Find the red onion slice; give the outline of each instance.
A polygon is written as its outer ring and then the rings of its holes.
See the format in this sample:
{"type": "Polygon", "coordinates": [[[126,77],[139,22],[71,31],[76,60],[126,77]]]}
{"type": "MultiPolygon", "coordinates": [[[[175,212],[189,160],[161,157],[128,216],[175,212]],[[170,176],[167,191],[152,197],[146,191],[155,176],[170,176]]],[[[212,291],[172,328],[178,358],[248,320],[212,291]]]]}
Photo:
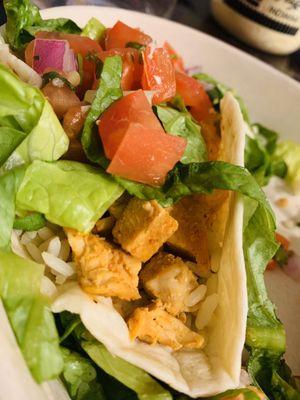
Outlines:
{"type": "Polygon", "coordinates": [[[64,40],[50,39],[44,39],[37,38],[35,41],[34,50],[33,65],[33,69],[40,74],[43,74],[47,68],[52,68],[55,70],[67,72],[77,70],[76,59],[73,51],[70,47],[68,41],[64,40]]]}

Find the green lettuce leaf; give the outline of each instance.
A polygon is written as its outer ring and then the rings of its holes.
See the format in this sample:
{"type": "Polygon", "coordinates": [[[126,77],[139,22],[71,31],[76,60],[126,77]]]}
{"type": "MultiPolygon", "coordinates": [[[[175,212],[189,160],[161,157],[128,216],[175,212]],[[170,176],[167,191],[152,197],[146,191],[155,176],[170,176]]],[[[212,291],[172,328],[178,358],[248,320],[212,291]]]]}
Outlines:
{"type": "Polygon", "coordinates": [[[62,18],[43,20],[40,14],[38,7],[33,4],[30,0],[4,0],[4,6],[7,16],[7,22],[5,32],[6,37],[9,44],[13,50],[20,50],[30,41],[34,38],[34,34],[38,31],[56,31],[68,33],[80,33],[81,29],[72,21],[66,18],[62,18]]]}
{"type": "Polygon", "coordinates": [[[0,150],[1,148],[0,155],[0,165],[2,165],[18,145],[25,139],[27,135],[23,132],[10,127],[1,126],[1,121],[0,124],[0,150]]]}
{"type": "Polygon", "coordinates": [[[28,163],[35,159],[51,161],[60,158],[68,149],[69,140],[49,103],[38,89],[23,82],[11,71],[0,63],[0,145],[0,163],[2,172],[21,164],[28,163]]]}
{"type": "Polygon", "coordinates": [[[91,361],[75,352],[61,346],[61,348],[64,364],[62,374],[62,378],[67,388],[69,394],[72,400],[104,400],[106,399],[101,385],[97,378],[97,373],[91,361]]]}
{"type": "Polygon", "coordinates": [[[273,212],[263,192],[253,176],[245,168],[221,161],[210,161],[201,163],[193,163],[186,165],[178,163],[173,170],[169,173],[165,184],[161,187],[153,187],[134,182],[115,176],[115,180],[127,190],[130,194],[142,199],[156,199],[162,206],[167,207],[180,200],[182,197],[196,193],[201,194],[209,194],[215,189],[232,190],[243,194],[261,204],[267,210],[270,224],[275,227],[275,221],[273,212]]]}
{"type": "Polygon", "coordinates": [[[46,222],[46,221],[45,217],[41,214],[36,213],[32,213],[27,215],[23,217],[17,218],[15,219],[13,224],[13,228],[25,231],[36,231],[40,229],[45,226],[46,222]]]}
{"type": "Polygon", "coordinates": [[[111,104],[122,96],[121,84],[122,68],[122,61],[120,56],[114,56],[112,57],[107,57],[104,62],[100,80],[100,84],[97,90],[93,101],[85,122],[81,138],[82,145],[88,159],[95,163],[105,164],[106,160],[103,154],[103,150],[102,145],[95,122],[99,117],[111,104]]]}
{"type": "Polygon", "coordinates": [[[108,374],[112,376],[119,381],[137,393],[138,398],[141,400],[171,400],[172,398],[169,392],[161,387],[154,379],[149,376],[146,372],[139,368],[118,357],[114,356],[100,343],[95,340],[93,341],[82,341],[81,346],[95,363],[108,374]]]}
{"type": "Polygon", "coordinates": [[[275,155],[279,160],[283,160],[287,165],[288,169],[286,177],[287,182],[291,185],[296,194],[300,194],[300,146],[292,141],[285,141],[278,144],[276,150],[275,155]]]}
{"type": "Polygon", "coordinates": [[[275,239],[275,227],[270,224],[266,209],[259,204],[256,209],[244,225],[244,238],[243,243],[246,269],[247,275],[248,309],[246,340],[246,345],[250,354],[248,364],[248,371],[254,383],[266,393],[269,399],[276,400],[295,400],[300,398],[300,394],[296,389],[294,384],[288,375],[283,373],[282,367],[283,363],[282,356],[285,350],[285,333],[283,325],[277,318],[274,306],[268,297],[264,281],[264,274],[265,268],[268,262],[275,254],[279,246],[275,239]]]}
{"type": "Polygon", "coordinates": [[[15,217],[15,201],[17,192],[23,178],[25,172],[24,168],[17,168],[10,171],[1,176],[0,177],[0,240],[0,250],[5,251],[9,251],[10,249],[11,234],[15,217]]]}
{"type": "Polygon", "coordinates": [[[227,400],[234,399],[239,399],[239,395],[243,395],[244,396],[240,399],[246,400],[259,400],[261,399],[254,391],[249,388],[241,388],[239,389],[229,390],[225,392],[215,396],[208,398],[211,400],[222,400],[229,399],[227,400]]]}
{"type": "Polygon", "coordinates": [[[96,18],[91,18],[84,27],[82,31],[81,36],[85,36],[90,38],[98,42],[101,40],[106,30],[106,27],[96,18]]]}
{"type": "Polygon", "coordinates": [[[254,136],[253,138],[246,136],[245,159],[245,165],[254,176],[259,183],[263,186],[267,184],[270,178],[275,175],[284,178],[287,173],[287,166],[283,159],[280,158],[274,154],[277,146],[278,136],[276,132],[269,129],[260,124],[251,125],[254,136]]]}
{"type": "Polygon", "coordinates": [[[187,145],[184,154],[181,159],[182,164],[188,164],[192,162],[202,162],[207,160],[207,154],[205,142],[201,134],[201,128],[192,118],[188,112],[181,112],[173,108],[165,106],[156,106],[155,109],[158,117],[162,123],[164,128],[167,133],[185,138],[187,141],[187,145]]]}
{"type": "Polygon", "coordinates": [[[40,295],[40,285],[44,270],[44,266],[35,263],[22,258],[14,254],[0,252],[0,294],[18,343],[30,370],[37,382],[41,382],[47,380],[56,378],[60,374],[63,364],[62,357],[59,348],[58,336],[54,321],[53,316],[48,307],[47,300],[40,295]]]}
{"type": "Polygon", "coordinates": [[[123,190],[109,175],[102,171],[87,165],[76,162],[68,161],[58,161],[53,163],[49,163],[41,161],[34,161],[26,170],[24,178],[17,194],[17,207],[21,210],[38,212],[45,215],[46,219],[61,226],[73,228],[83,232],[90,231],[96,222],[116,199],[122,194],[123,190]]]}
{"type": "Polygon", "coordinates": [[[101,381],[108,400],[135,399],[134,392],[137,394],[137,398],[141,400],[172,400],[171,394],[165,389],[153,378],[143,370],[120,358],[113,355],[86,330],[82,323],[78,324],[78,317],[70,313],[64,312],[60,314],[60,318],[65,331],[72,335],[86,353],[101,370],[101,381]]]}
{"type": "Polygon", "coordinates": [[[274,230],[274,226],[270,225],[268,215],[263,207],[258,206],[244,231],[244,255],[246,264],[247,278],[248,299],[249,305],[246,341],[247,345],[258,348],[271,349],[280,353],[285,352],[285,335],[283,327],[281,323],[277,318],[275,313],[274,306],[268,297],[264,282],[264,271],[268,262],[276,252],[278,248],[278,244],[275,239],[274,230]]]}

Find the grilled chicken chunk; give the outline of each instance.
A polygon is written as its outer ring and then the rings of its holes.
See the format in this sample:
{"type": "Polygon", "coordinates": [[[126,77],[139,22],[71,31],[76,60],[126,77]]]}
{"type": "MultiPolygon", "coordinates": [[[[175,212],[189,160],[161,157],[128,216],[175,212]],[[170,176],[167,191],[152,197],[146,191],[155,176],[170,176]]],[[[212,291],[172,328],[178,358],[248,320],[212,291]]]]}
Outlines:
{"type": "Polygon", "coordinates": [[[79,282],[84,291],[92,294],[112,297],[115,296],[125,300],[134,300],[140,298],[138,290],[138,274],[141,268],[141,262],[112,245],[103,238],[90,234],[83,234],[71,229],[66,229],[67,236],[74,255],[74,259],[77,267],[79,282]]]}
{"type": "Polygon", "coordinates": [[[144,262],[150,259],[177,229],[178,225],[177,221],[169,215],[167,211],[158,204],[155,200],[145,201],[133,198],[129,202],[121,216],[117,221],[113,230],[113,235],[116,241],[121,244],[122,248],[138,259],[144,262]]]}
{"type": "MultiPolygon", "coordinates": [[[[212,228],[215,221],[216,212],[226,203],[229,194],[225,191],[216,191],[212,194],[208,195],[194,195],[184,198],[173,206],[170,211],[170,215],[177,220],[179,226],[176,232],[168,239],[167,243],[172,249],[186,257],[193,258],[196,260],[198,268],[197,275],[204,277],[208,276],[211,264],[210,254],[214,253],[216,250],[214,241],[222,240],[222,237],[216,239],[216,234],[212,228]]],[[[224,221],[218,221],[225,224],[226,221],[224,217],[224,221]]],[[[222,234],[222,228],[218,229],[222,234]]]]}
{"type": "Polygon", "coordinates": [[[137,308],[127,321],[131,338],[133,339],[137,338],[150,344],[154,344],[158,343],[170,347],[175,350],[178,350],[182,348],[194,349],[201,348],[204,342],[204,338],[199,334],[190,330],[184,323],[164,310],[163,306],[159,303],[154,303],[146,307],[137,308]]]}
{"type": "Polygon", "coordinates": [[[160,300],[163,304],[168,312],[175,315],[188,310],[185,301],[188,296],[198,285],[197,278],[180,257],[176,257],[170,254],[164,253],[159,253],[148,262],[140,274],[140,278],[144,288],[148,294],[160,300]]]}

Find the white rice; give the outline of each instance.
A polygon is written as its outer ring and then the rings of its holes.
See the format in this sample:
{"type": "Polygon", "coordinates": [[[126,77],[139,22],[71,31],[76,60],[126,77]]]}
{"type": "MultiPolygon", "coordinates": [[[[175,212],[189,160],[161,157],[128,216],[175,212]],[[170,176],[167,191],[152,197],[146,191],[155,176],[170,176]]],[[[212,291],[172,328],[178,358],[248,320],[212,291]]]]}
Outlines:
{"type": "Polygon", "coordinates": [[[63,239],[61,242],[61,246],[60,251],[58,257],[64,261],[67,261],[69,259],[70,253],[70,247],[69,243],[67,239],[63,239]]]}
{"type": "Polygon", "coordinates": [[[201,303],[196,317],[195,324],[197,329],[200,330],[204,329],[209,323],[218,304],[218,295],[215,293],[206,297],[204,301],[201,303]]]}
{"type": "Polygon", "coordinates": [[[41,239],[45,241],[45,240],[49,239],[54,236],[54,232],[51,229],[46,226],[42,228],[37,231],[38,234],[41,239]]]}
{"type": "Polygon", "coordinates": [[[56,257],[59,257],[59,255],[61,248],[61,242],[58,236],[54,236],[54,237],[50,239],[47,250],[47,252],[56,257]]]}
{"type": "Polygon", "coordinates": [[[68,278],[76,276],[76,267],[75,263],[69,261],[71,252],[69,243],[62,228],[53,224],[47,222],[46,226],[37,231],[29,232],[24,232],[20,230],[13,230],[11,238],[12,248],[14,253],[22,257],[36,262],[41,264],[45,264],[45,275],[41,284],[41,289],[42,293],[48,296],[52,296],[57,288],[55,284],[62,285],[68,278]]]}
{"type": "Polygon", "coordinates": [[[57,293],[57,289],[54,283],[48,277],[44,276],[43,276],[41,281],[41,285],[40,290],[42,294],[48,297],[52,297],[57,293]]]}
{"type": "Polygon", "coordinates": [[[25,245],[29,243],[36,237],[37,233],[37,231],[29,231],[24,233],[23,233],[20,240],[21,244],[25,245]]]}
{"type": "Polygon", "coordinates": [[[64,261],[53,255],[47,252],[42,252],[42,258],[47,266],[50,268],[54,271],[59,273],[67,277],[74,275],[74,270],[73,266],[70,265],[64,261]]]}
{"type": "Polygon", "coordinates": [[[17,233],[14,231],[12,232],[11,241],[11,247],[13,252],[21,257],[28,259],[32,259],[31,258],[26,249],[23,245],[20,244],[20,241],[17,233]]]}
{"type": "Polygon", "coordinates": [[[49,244],[52,239],[52,237],[50,237],[50,238],[44,241],[39,245],[39,249],[41,252],[49,250],[48,249],[49,244]]]}
{"type": "Polygon", "coordinates": [[[39,249],[33,242],[30,242],[25,245],[26,249],[30,255],[33,260],[38,263],[43,263],[43,259],[41,253],[39,249]]]}
{"type": "Polygon", "coordinates": [[[207,296],[216,293],[218,290],[218,275],[215,273],[208,278],[206,282],[207,290],[207,296]]]}
{"type": "Polygon", "coordinates": [[[201,301],[202,301],[205,296],[207,289],[207,288],[205,285],[201,284],[189,294],[185,300],[185,303],[187,307],[192,307],[194,306],[201,301]]]}

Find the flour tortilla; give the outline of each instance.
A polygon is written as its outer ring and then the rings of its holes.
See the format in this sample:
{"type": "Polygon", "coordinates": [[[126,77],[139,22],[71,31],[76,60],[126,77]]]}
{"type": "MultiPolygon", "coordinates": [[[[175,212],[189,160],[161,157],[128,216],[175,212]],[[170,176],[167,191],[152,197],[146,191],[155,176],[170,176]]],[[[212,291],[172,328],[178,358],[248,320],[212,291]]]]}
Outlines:
{"type": "MultiPolygon", "coordinates": [[[[130,340],[127,325],[119,313],[114,309],[111,299],[100,297],[98,303],[93,302],[76,284],[69,285],[55,300],[52,307],[53,312],[61,312],[65,310],[80,315],[82,322],[92,335],[105,345],[110,352],[143,369],[160,380],[168,384],[175,389],[192,397],[207,396],[213,395],[238,386],[241,369],[241,356],[245,338],[247,311],[247,300],[246,279],[243,252],[243,202],[239,195],[231,193],[225,205],[219,211],[213,231],[215,232],[215,244],[220,246],[218,281],[218,291],[219,302],[213,318],[207,329],[208,336],[207,344],[203,350],[181,350],[174,352],[162,345],[150,345],[142,342],[130,340]],[[219,238],[221,231],[223,238],[219,238]],[[226,222],[220,224],[220,220],[226,222]]],[[[227,93],[221,103],[221,130],[222,138],[221,159],[234,164],[244,165],[244,158],[245,126],[238,102],[231,93],[227,93]]]]}

